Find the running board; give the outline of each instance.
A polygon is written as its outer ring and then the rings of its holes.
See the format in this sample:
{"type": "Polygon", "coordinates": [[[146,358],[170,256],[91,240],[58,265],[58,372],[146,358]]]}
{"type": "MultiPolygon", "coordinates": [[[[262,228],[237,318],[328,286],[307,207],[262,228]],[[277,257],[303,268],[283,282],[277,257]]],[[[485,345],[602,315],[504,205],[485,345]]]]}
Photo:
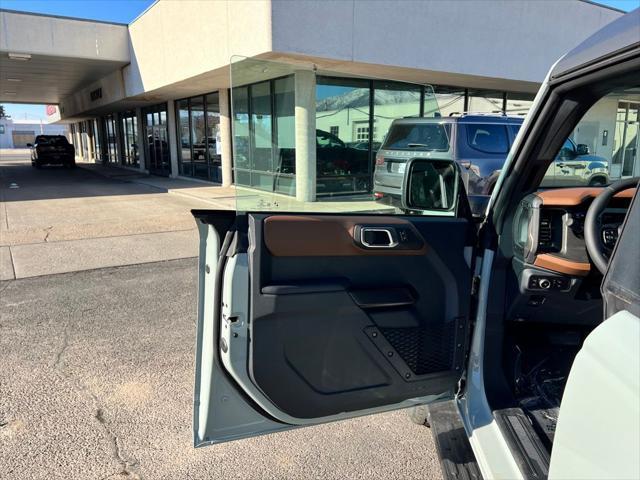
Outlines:
{"type": "Polygon", "coordinates": [[[474,455],[456,405],[454,401],[447,401],[430,405],[428,409],[428,420],[440,460],[444,480],[482,480],[482,476],[474,455]]]}
{"type": "Polygon", "coordinates": [[[530,480],[540,480],[548,478],[549,468],[550,456],[523,410],[519,408],[509,408],[492,412],[525,479],[530,480]]]}

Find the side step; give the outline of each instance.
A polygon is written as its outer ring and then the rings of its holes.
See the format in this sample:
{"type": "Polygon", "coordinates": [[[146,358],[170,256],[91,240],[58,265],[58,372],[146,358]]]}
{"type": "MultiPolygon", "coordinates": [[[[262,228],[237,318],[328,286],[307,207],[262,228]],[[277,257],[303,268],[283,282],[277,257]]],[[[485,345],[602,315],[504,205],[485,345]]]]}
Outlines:
{"type": "Polygon", "coordinates": [[[436,446],[445,480],[482,480],[482,476],[475,458],[456,405],[454,400],[430,405],[428,409],[428,419],[436,446]]]}
{"type": "Polygon", "coordinates": [[[529,480],[547,479],[548,475],[550,457],[549,453],[541,441],[528,418],[522,409],[518,408],[509,408],[494,411],[494,416],[524,477],[529,480]]]}

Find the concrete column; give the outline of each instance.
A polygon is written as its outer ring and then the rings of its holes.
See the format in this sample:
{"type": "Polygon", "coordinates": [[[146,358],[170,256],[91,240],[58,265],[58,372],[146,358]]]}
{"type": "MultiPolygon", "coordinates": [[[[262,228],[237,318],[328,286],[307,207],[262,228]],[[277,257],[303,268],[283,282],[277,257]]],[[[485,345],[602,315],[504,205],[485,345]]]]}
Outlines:
{"type": "Polygon", "coordinates": [[[178,148],[176,119],[175,104],[174,100],[169,100],[167,103],[167,125],[169,145],[170,155],[171,172],[170,177],[175,178],[179,175],[178,155],[177,148],[178,148]]]}
{"type": "Polygon", "coordinates": [[[146,163],[145,148],[147,141],[146,134],[144,130],[143,122],[142,109],[137,107],[135,110],[137,125],[137,140],[139,160],[139,168],[142,172],[146,170],[146,163]]]}
{"type": "Polygon", "coordinates": [[[81,162],[84,161],[83,156],[82,146],[80,138],[81,137],[80,128],[80,122],[76,122],[74,125],[75,130],[74,137],[75,154],[76,160],[81,162]]]}
{"type": "Polygon", "coordinates": [[[316,200],[316,82],[315,73],[311,71],[295,71],[295,137],[296,155],[295,159],[296,173],[296,197],[297,201],[311,202],[316,200]]]}
{"type": "Polygon", "coordinates": [[[221,144],[222,186],[230,186],[233,181],[232,139],[232,128],[230,114],[230,97],[229,90],[225,89],[220,89],[219,94],[220,122],[221,144]]]}
{"type": "Polygon", "coordinates": [[[94,163],[96,163],[96,153],[94,147],[94,143],[93,120],[86,120],[85,123],[87,142],[88,157],[87,161],[94,163]]]}

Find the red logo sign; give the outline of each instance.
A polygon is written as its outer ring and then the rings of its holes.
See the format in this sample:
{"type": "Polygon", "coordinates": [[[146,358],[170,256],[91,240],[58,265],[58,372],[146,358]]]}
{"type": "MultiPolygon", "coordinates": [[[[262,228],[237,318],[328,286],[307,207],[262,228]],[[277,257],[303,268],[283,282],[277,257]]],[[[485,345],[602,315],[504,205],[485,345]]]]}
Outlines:
{"type": "Polygon", "coordinates": [[[55,115],[57,112],[57,106],[55,105],[46,105],[46,115],[49,116],[55,115]]]}

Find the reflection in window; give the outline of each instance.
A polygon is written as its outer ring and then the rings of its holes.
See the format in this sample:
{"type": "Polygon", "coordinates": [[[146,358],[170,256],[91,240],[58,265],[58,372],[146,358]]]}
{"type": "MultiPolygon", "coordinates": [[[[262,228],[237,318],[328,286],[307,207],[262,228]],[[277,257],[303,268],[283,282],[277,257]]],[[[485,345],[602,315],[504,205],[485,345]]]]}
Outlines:
{"type": "Polygon", "coordinates": [[[509,145],[506,128],[504,125],[492,124],[484,123],[486,124],[467,124],[466,128],[467,134],[467,142],[470,147],[478,151],[485,153],[508,153],[509,145]]]}
{"type": "Polygon", "coordinates": [[[207,179],[208,173],[206,159],[207,155],[206,150],[206,143],[205,118],[203,97],[198,96],[190,98],[191,130],[192,162],[193,162],[193,176],[198,178],[207,179]]]}
{"type": "Polygon", "coordinates": [[[411,85],[393,82],[385,82],[377,81],[373,83],[374,89],[374,118],[373,135],[369,136],[369,129],[368,125],[362,125],[358,132],[359,136],[358,141],[368,141],[371,136],[373,143],[372,148],[374,156],[386,135],[393,120],[406,117],[419,117],[421,113],[421,109],[422,87],[417,85],[411,85]]]}
{"type": "Polygon", "coordinates": [[[138,139],[138,133],[137,118],[134,110],[120,114],[121,124],[122,151],[123,156],[122,160],[124,165],[135,167],[139,166],[138,139]]]}
{"type": "Polygon", "coordinates": [[[352,193],[370,191],[372,166],[369,141],[371,89],[369,81],[319,77],[317,81],[316,94],[316,122],[317,194],[352,193]]]}
{"type": "Polygon", "coordinates": [[[236,183],[268,191],[275,191],[295,196],[295,110],[294,77],[289,76],[244,87],[235,87],[232,92],[234,144],[234,170],[236,183]]]}
{"type": "Polygon", "coordinates": [[[507,92],[506,109],[506,114],[510,116],[525,116],[528,112],[532,106],[535,95],[532,94],[507,92]]]}
{"type": "Polygon", "coordinates": [[[468,90],[468,103],[467,112],[474,113],[486,113],[501,114],[504,110],[504,96],[503,92],[486,90],[468,90]]]}
{"type": "Polygon", "coordinates": [[[180,148],[179,147],[180,173],[181,175],[192,176],[191,149],[188,99],[178,101],[178,124],[180,148]]]}
{"type": "Polygon", "coordinates": [[[425,96],[424,116],[429,117],[461,115],[465,110],[465,90],[452,87],[435,86],[433,90],[435,98],[435,105],[430,96],[425,96]]]}

